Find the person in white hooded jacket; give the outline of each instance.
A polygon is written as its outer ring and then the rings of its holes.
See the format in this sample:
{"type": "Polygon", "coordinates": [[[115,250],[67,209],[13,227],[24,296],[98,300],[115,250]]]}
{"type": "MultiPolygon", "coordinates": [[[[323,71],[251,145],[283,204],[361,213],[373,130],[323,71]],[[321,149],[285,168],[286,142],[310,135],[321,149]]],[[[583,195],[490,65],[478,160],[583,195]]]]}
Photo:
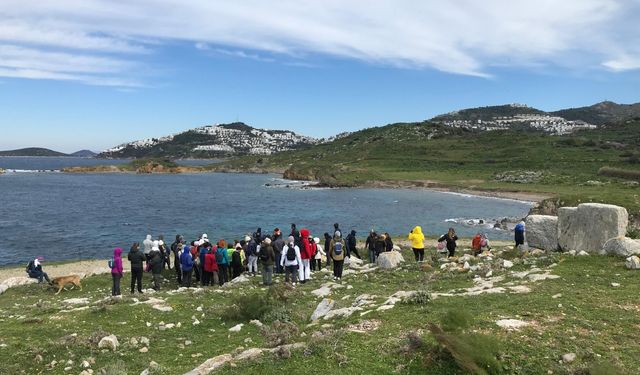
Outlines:
{"type": "Polygon", "coordinates": [[[320,244],[320,240],[318,237],[314,237],[313,240],[317,246],[317,250],[313,260],[316,266],[311,268],[315,271],[316,267],[319,272],[322,268],[322,257],[326,257],[326,253],[325,252],[320,244]]]}
{"type": "Polygon", "coordinates": [[[287,242],[283,248],[282,255],[280,262],[281,266],[285,268],[285,282],[289,282],[289,275],[291,275],[291,280],[294,286],[296,285],[297,279],[297,268],[302,265],[302,261],[299,247],[295,243],[295,238],[292,236],[288,236],[287,242]]]}

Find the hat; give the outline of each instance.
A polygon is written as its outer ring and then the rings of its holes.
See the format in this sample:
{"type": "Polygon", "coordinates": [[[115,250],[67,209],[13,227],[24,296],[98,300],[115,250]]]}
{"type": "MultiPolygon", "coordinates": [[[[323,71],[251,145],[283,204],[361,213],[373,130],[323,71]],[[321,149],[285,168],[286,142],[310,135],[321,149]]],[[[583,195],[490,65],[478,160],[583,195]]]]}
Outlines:
{"type": "Polygon", "coordinates": [[[316,244],[319,244],[320,243],[320,239],[318,237],[314,237],[313,239],[316,244]]]}
{"type": "Polygon", "coordinates": [[[293,243],[295,240],[296,239],[292,236],[290,236],[289,235],[288,240],[289,243],[293,243]]]}
{"type": "Polygon", "coordinates": [[[334,234],[335,237],[339,238],[341,237],[341,233],[340,231],[336,231],[334,234]]]}
{"type": "Polygon", "coordinates": [[[271,240],[268,236],[267,238],[265,238],[264,242],[267,244],[271,244],[271,240]]]}
{"type": "Polygon", "coordinates": [[[208,240],[208,235],[205,233],[203,233],[201,238],[203,239],[201,240],[208,240]]]}
{"type": "Polygon", "coordinates": [[[244,239],[247,243],[248,242],[251,240],[251,237],[247,235],[247,236],[244,237],[244,239]]]}

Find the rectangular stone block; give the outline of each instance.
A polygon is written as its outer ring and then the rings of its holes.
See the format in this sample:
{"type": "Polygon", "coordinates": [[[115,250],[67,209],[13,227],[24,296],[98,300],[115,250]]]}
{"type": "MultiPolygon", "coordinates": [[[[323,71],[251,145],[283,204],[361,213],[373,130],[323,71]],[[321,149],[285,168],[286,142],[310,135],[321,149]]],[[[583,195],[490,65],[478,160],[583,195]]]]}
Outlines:
{"type": "Polygon", "coordinates": [[[602,254],[604,242],[612,238],[626,235],[628,220],[628,214],[625,208],[613,205],[594,203],[579,204],[578,207],[563,207],[558,210],[558,240],[560,248],[564,251],[574,250],[602,254]]]}

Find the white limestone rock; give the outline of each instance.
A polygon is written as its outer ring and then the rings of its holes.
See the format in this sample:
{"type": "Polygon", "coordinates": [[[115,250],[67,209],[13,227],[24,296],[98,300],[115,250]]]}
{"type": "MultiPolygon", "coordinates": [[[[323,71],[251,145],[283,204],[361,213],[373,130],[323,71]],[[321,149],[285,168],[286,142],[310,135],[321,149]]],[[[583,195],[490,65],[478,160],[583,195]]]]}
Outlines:
{"type": "Polygon", "coordinates": [[[404,262],[404,259],[401,253],[397,251],[392,251],[381,253],[378,257],[376,262],[380,269],[392,269],[398,267],[401,262],[404,262]]]}
{"type": "Polygon", "coordinates": [[[564,251],[572,250],[581,251],[585,251],[591,253],[603,253],[603,247],[606,241],[612,238],[624,236],[626,234],[628,222],[628,214],[626,209],[622,207],[611,205],[595,203],[586,203],[573,207],[563,207],[558,209],[558,240],[560,248],[564,251]]]}
{"type": "Polygon", "coordinates": [[[603,252],[609,255],[612,255],[624,257],[628,257],[634,255],[640,255],[640,241],[632,239],[625,237],[616,237],[608,240],[603,246],[603,252]]]}

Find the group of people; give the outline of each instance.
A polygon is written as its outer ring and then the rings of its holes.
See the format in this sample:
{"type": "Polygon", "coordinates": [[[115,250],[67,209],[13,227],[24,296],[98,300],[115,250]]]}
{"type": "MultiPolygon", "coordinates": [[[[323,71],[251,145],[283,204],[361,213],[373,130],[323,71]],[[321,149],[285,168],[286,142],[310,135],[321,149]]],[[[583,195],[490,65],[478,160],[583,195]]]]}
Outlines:
{"type": "MultiPolygon", "coordinates": [[[[143,251],[137,242],[132,245],[127,257],[131,265],[131,293],[137,291],[142,294],[142,276],[145,271],[153,274],[153,288],[157,290],[161,289],[163,269],[172,269],[172,262],[178,284],[185,287],[190,287],[197,283],[202,286],[223,285],[244,273],[251,276],[262,275],[264,285],[272,285],[274,274],[283,274],[285,281],[293,284],[304,283],[311,279],[311,272],[322,269],[324,264],[328,267],[333,265],[333,275],[335,280],[341,279],[345,259],[353,255],[361,259],[357,249],[356,231],[352,229],[345,239],[337,222],[331,234],[327,232],[323,234],[324,244],[319,237],[313,237],[310,231],[305,228],[298,230],[295,224],[291,224],[291,232],[286,238],[278,227],[270,233],[264,234],[261,228],[240,240],[228,241],[221,239],[216,242],[211,241],[206,233],[188,243],[181,234],[176,235],[175,241],[167,247],[161,235],[155,241],[149,234],[143,242],[143,251]]],[[[381,252],[393,250],[393,244],[388,233],[381,235],[372,230],[364,246],[369,249],[369,259],[372,263],[381,252]]],[[[113,282],[112,295],[120,295],[120,282],[123,276],[122,257],[122,248],[115,248],[110,264],[113,282]]]]}

